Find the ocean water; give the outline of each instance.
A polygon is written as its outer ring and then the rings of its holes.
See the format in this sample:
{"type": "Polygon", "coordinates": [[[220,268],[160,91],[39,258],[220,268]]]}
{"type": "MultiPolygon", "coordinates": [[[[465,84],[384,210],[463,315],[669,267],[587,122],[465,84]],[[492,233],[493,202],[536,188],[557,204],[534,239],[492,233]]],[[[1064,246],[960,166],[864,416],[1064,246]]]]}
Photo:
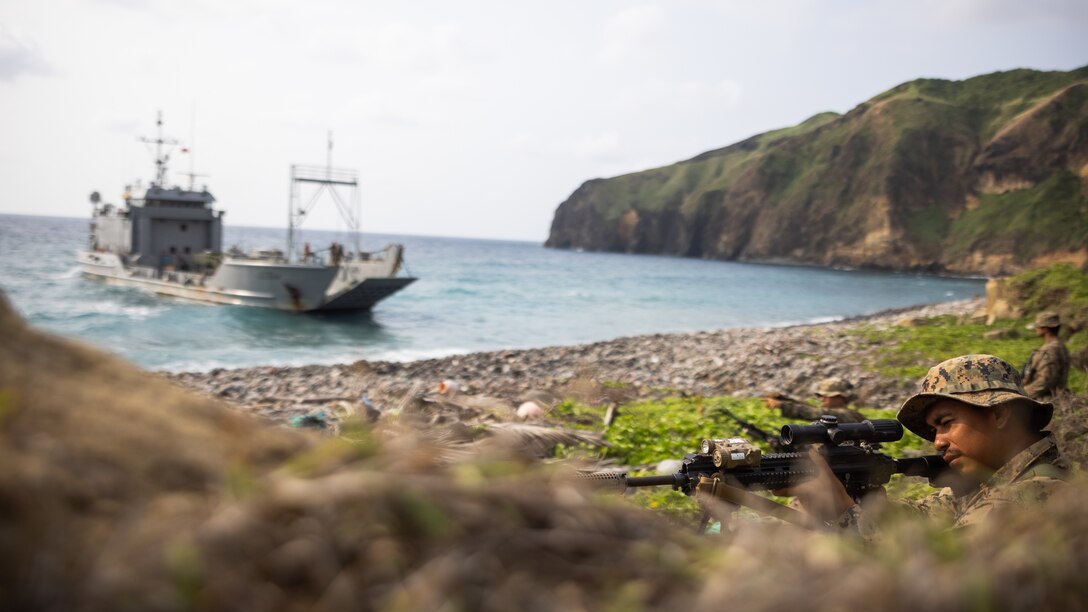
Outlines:
{"type": "MultiPolygon", "coordinates": [[[[17,309],[33,326],[97,345],[146,368],[179,371],[231,367],[344,363],[359,360],[408,360],[487,350],[580,343],[640,334],[818,322],[899,307],[974,297],[984,293],[983,280],[708,261],[666,257],[572,252],[546,249],[537,243],[428,237],[363,234],[362,248],[373,251],[392,241],[405,244],[408,271],[419,280],[367,313],[301,315],[247,307],[207,305],[104,284],[81,277],[74,263],[75,252],[86,244],[87,220],[0,215],[0,287],[17,309]]],[[[224,246],[284,248],[284,229],[224,227],[224,246]]],[[[300,238],[316,246],[347,239],[336,232],[308,231],[300,238]]]]}

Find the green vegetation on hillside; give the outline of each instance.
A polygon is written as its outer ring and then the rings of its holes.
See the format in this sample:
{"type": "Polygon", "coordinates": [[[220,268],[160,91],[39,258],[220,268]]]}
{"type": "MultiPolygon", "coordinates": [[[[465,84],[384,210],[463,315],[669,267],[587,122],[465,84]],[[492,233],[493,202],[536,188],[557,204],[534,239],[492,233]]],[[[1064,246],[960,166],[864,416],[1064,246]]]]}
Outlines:
{"type": "MultiPolygon", "coordinates": [[[[1041,341],[1029,327],[1036,314],[1045,310],[1058,311],[1065,322],[1064,333],[1068,350],[1075,356],[1088,350],[1088,273],[1065,263],[1023,272],[1009,280],[1025,316],[1012,320],[999,320],[993,325],[963,321],[951,316],[930,318],[920,324],[904,327],[879,328],[865,325],[853,331],[882,346],[874,368],[882,375],[913,381],[922,378],[932,365],[956,356],[973,353],[993,354],[1020,368],[1026,363],[1032,351],[1040,346],[1041,341]]],[[[1077,394],[1088,394],[1085,368],[1074,367],[1070,370],[1069,387],[1077,394]]]]}
{"type": "Polygon", "coordinates": [[[981,273],[1021,267],[1053,252],[1088,250],[1088,197],[1083,190],[1084,129],[1088,128],[1088,66],[1068,72],[1013,70],[957,81],[922,79],[904,83],[861,104],[844,115],[822,112],[795,126],[770,131],[672,165],[586,183],[557,212],[549,244],[594,249],[665,253],[703,257],[981,273]]]}
{"type": "Polygon", "coordinates": [[[961,81],[954,81],[939,79],[920,79],[903,84],[873,98],[870,102],[878,102],[895,98],[911,98],[922,99],[974,110],[981,112],[979,127],[981,140],[988,140],[1003,125],[1041,100],[1069,85],[1078,81],[1088,80],[1088,66],[1067,72],[1053,71],[1049,72],[1021,69],[982,75],[961,81]]]}
{"type": "Polygon", "coordinates": [[[604,219],[615,220],[631,208],[643,212],[657,212],[670,205],[689,213],[697,209],[702,195],[708,191],[725,189],[732,185],[742,173],[762,157],[768,148],[784,140],[810,133],[829,124],[840,117],[837,113],[825,112],[814,116],[799,125],[768,132],[728,147],[702,154],[694,158],[668,166],[625,175],[594,183],[591,198],[595,209],[604,219]]]}
{"type": "Polygon", "coordinates": [[[1082,189],[1080,178],[1066,170],[1054,174],[1037,186],[1001,194],[982,194],[978,208],[964,212],[948,229],[948,249],[954,256],[963,256],[975,248],[1000,249],[1017,254],[1021,261],[1028,261],[1032,258],[1057,249],[1076,249],[1088,246],[1088,199],[1082,189]]]}
{"type": "Polygon", "coordinates": [[[1034,313],[1046,310],[1058,311],[1064,319],[1083,333],[1088,336],[1088,273],[1069,264],[1058,264],[1021,273],[1012,278],[1011,283],[1017,293],[1019,301],[1026,312],[1034,313]]]}

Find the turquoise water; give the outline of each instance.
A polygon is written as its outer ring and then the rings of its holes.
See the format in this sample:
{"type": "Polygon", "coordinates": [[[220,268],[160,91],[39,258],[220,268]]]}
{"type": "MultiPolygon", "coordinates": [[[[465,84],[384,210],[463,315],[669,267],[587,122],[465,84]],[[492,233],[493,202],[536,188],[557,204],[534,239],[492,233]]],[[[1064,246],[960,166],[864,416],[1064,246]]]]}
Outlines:
{"type": "MultiPolygon", "coordinates": [[[[579,343],[640,334],[826,321],[890,308],[974,297],[984,292],[983,280],[829,270],[646,256],[570,252],[546,249],[535,243],[408,236],[363,235],[363,249],[374,250],[393,240],[405,244],[408,271],[421,280],[381,303],[369,314],[299,315],[245,307],[215,306],[156,296],[133,289],[112,287],[80,277],[74,263],[75,252],[86,243],[86,220],[0,215],[0,286],[19,312],[35,326],[95,344],[150,369],[203,370],[219,367],[342,363],[362,359],[407,360],[486,350],[579,343]]],[[[252,248],[285,245],[284,230],[227,226],[223,244],[252,248]]],[[[301,239],[320,246],[345,237],[334,232],[309,231],[301,239]]]]}

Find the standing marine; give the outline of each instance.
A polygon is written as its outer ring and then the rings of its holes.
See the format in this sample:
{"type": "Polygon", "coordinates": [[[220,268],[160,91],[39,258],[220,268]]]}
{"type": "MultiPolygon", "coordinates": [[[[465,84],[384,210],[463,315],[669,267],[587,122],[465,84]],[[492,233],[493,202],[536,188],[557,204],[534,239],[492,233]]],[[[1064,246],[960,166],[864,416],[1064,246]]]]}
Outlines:
{"type": "Polygon", "coordinates": [[[1053,398],[1057,391],[1067,389],[1068,378],[1071,360],[1069,352],[1059,337],[1061,322],[1057,312],[1041,312],[1035,319],[1034,328],[1036,334],[1044,339],[1043,345],[1032,353],[1023,371],[1023,386],[1028,395],[1035,399],[1046,400],[1053,398]]]}

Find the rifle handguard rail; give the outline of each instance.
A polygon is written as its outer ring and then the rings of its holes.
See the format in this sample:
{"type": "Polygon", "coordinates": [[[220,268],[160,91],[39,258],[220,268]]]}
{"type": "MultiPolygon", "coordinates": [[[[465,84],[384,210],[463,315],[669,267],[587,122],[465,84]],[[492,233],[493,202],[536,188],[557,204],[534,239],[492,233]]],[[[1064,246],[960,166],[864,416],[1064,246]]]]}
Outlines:
{"type": "Polygon", "coordinates": [[[834,416],[826,415],[810,425],[787,425],[782,428],[782,443],[794,451],[754,456],[757,462],[746,465],[722,466],[714,451],[721,449],[724,442],[734,444],[740,440],[703,440],[700,452],[686,455],[679,471],[673,474],[631,477],[624,472],[582,473],[580,479],[604,484],[614,483],[624,489],[658,486],[668,486],[692,496],[700,477],[717,478],[729,484],[751,490],[772,490],[793,486],[815,475],[816,467],[798,447],[813,444],[823,444],[821,452],[835,475],[855,499],[887,483],[894,473],[926,477],[932,481],[940,475],[947,466],[939,455],[895,459],[877,451],[879,443],[899,440],[903,434],[902,424],[892,419],[867,420],[860,423],[839,424],[834,416]]]}

